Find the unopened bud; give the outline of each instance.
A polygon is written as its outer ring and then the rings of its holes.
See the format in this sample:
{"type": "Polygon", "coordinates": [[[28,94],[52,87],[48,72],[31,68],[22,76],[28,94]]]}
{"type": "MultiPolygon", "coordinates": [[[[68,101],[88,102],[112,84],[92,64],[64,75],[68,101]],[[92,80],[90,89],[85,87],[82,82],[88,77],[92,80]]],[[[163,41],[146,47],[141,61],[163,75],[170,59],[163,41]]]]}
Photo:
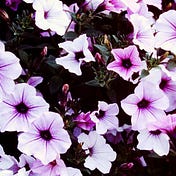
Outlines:
{"type": "Polygon", "coordinates": [[[130,163],[125,163],[121,164],[120,168],[124,170],[128,170],[132,168],[134,165],[131,161],[130,163]]]}
{"type": "Polygon", "coordinates": [[[45,46],[42,51],[41,54],[43,57],[47,55],[48,48],[49,47],[45,46]]]}
{"type": "Polygon", "coordinates": [[[62,92],[66,95],[68,93],[69,89],[69,85],[68,84],[64,84],[62,88],[62,92]]]}
{"type": "Polygon", "coordinates": [[[101,54],[97,52],[95,55],[95,58],[99,64],[101,64],[105,65],[105,61],[102,57],[101,54]]]}
{"type": "Polygon", "coordinates": [[[109,49],[113,48],[112,47],[112,46],[109,40],[107,35],[104,35],[104,43],[108,48],[109,49]]]}
{"type": "Polygon", "coordinates": [[[9,22],[10,20],[8,15],[7,12],[2,9],[0,9],[0,18],[6,22],[9,22]]]}

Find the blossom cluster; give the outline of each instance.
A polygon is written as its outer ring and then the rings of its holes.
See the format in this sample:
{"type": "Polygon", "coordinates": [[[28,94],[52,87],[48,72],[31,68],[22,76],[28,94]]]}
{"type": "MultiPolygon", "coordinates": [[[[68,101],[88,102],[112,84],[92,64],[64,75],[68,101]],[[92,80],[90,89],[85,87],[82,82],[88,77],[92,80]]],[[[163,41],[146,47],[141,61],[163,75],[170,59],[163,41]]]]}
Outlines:
{"type": "Polygon", "coordinates": [[[2,27],[0,31],[0,135],[16,134],[16,153],[8,152],[3,141],[10,146],[11,141],[7,138],[0,140],[0,176],[70,176],[93,175],[125,175],[126,171],[131,171],[136,176],[138,168],[152,167],[147,160],[152,158],[171,160],[173,156],[176,157],[176,71],[176,2],[167,0],[86,0],[75,2],[56,0],[3,0],[0,6],[0,23],[2,27]]]}

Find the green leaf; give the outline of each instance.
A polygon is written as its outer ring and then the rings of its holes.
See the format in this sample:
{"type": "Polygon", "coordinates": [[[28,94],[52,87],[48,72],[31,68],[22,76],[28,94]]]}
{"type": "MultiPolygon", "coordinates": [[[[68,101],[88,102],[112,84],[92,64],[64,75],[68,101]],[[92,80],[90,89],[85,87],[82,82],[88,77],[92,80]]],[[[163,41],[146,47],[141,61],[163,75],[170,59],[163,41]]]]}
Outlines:
{"type": "Polygon", "coordinates": [[[90,86],[97,87],[101,87],[98,81],[99,80],[90,80],[92,81],[85,82],[85,84],[90,86]]]}
{"type": "Polygon", "coordinates": [[[57,76],[52,76],[49,82],[49,90],[52,95],[58,92],[63,84],[63,79],[61,77],[57,76]]]}
{"type": "Polygon", "coordinates": [[[102,45],[95,44],[94,46],[99,50],[105,60],[106,63],[109,58],[110,54],[110,52],[106,46],[102,45]]]}
{"type": "Polygon", "coordinates": [[[58,69],[60,66],[61,68],[61,66],[57,64],[55,60],[56,58],[54,56],[50,55],[49,57],[45,57],[45,63],[51,67],[55,69],[58,69]]]}
{"type": "Polygon", "coordinates": [[[23,50],[18,50],[19,57],[21,61],[27,64],[29,60],[29,55],[23,50]]]}
{"type": "Polygon", "coordinates": [[[66,32],[63,37],[63,39],[67,40],[71,40],[72,41],[79,36],[78,35],[78,34],[72,31],[68,31],[70,32],[66,32]]]}

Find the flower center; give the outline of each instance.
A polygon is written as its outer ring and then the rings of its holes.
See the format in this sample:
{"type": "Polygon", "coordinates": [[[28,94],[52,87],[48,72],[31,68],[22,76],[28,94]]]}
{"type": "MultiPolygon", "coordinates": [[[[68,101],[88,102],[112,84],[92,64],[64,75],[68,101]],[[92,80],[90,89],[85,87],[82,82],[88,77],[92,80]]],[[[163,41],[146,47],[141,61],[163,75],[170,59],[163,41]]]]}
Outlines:
{"type": "Polygon", "coordinates": [[[80,58],[84,58],[85,57],[83,53],[83,51],[78,51],[80,52],[76,52],[75,55],[76,60],[80,61],[79,60],[80,58]]]}
{"type": "Polygon", "coordinates": [[[97,113],[95,114],[98,119],[102,118],[103,116],[104,118],[105,112],[105,111],[100,110],[99,113],[97,113]]]}
{"type": "Polygon", "coordinates": [[[50,11],[45,11],[44,14],[44,18],[47,19],[49,15],[48,16],[49,12],[50,11]]]}
{"type": "Polygon", "coordinates": [[[40,134],[41,138],[47,141],[51,140],[52,138],[52,136],[49,130],[43,130],[39,132],[41,133],[40,134]]]}
{"type": "Polygon", "coordinates": [[[159,130],[153,130],[155,131],[150,131],[150,134],[154,135],[158,135],[162,132],[159,130]]]}
{"type": "Polygon", "coordinates": [[[132,64],[130,60],[131,59],[126,59],[122,60],[122,66],[128,69],[132,66],[132,64]]]}
{"type": "Polygon", "coordinates": [[[149,104],[149,101],[148,101],[144,99],[141,100],[141,101],[137,103],[138,108],[144,109],[142,108],[147,108],[149,104]]]}
{"type": "Polygon", "coordinates": [[[18,112],[22,114],[26,114],[28,112],[29,108],[22,102],[21,103],[15,106],[15,107],[17,111],[18,112]]]}
{"type": "Polygon", "coordinates": [[[53,161],[49,163],[49,164],[54,167],[54,166],[58,165],[57,164],[56,160],[53,161]]]}
{"type": "Polygon", "coordinates": [[[163,90],[166,86],[168,81],[164,79],[162,79],[159,85],[160,89],[162,89],[163,90]]]}

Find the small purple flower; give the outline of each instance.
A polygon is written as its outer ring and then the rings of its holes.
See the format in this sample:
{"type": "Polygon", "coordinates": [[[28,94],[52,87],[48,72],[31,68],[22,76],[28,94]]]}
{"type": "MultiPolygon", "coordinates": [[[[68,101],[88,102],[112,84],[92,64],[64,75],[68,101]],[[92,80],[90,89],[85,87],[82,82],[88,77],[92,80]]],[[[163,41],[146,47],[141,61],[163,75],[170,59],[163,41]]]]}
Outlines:
{"type": "Polygon", "coordinates": [[[152,150],[160,156],[167,155],[169,152],[170,147],[169,143],[169,139],[168,135],[164,133],[160,130],[159,129],[151,130],[145,129],[140,131],[137,137],[139,144],[138,142],[137,148],[141,150],[152,150]]]}
{"type": "Polygon", "coordinates": [[[132,45],[134,46],[129,46],[123,49],[112,49],[112,51],[111,51],[114,57],[115,61],[112,62],[108,64],[107,69],[110,70],[111,70],[119,74],[124,80],[128,80],[132,75],[134,72],[138,72],[138,71],[142,70],[142,69],[144,65],[139,56],[139,53],[136,46],[132,45]]]}
{"type": "Polygon", "coordinates": [[[162,13],[159,18],[156,22],[155,27],[157,32],[155,36],[155,47],[165,49],[163,50],[168,50],[175,53],[176,55],[176,49],[175,45],[176,39],[176,19],[175,21],[176,15],[176,11],[174,10],[169,10],[169,11],[162,13]]]}
{"type": "Polygon", "coordinates": [[[86,159],[85,160],[84,166],[92,170],[97,169],[104,174],[110,173],[108,172],[110,171],[112,164],[110,163],[116,159],[116,151],[115,153],[109,144],[106,144],[106,141],[104,137],[98,134],[94,131],[90,131],[88,135],[84,133],[80,134],[78,137],[78,142],[81,143],[82,143],[82,149],[85,150],[86,154],[88,155],[86,159]]]}
{"type": "Polygon", "coordinates": [[[56,159],[59,155],[65,153],[68,149],[70,147],[71,143],[70,137],[67,131],[63,129],[64,125],[63,119],[62,118],[59,114],[52,112],[45,112],[41,114],[39,118],[32,122],[31,126],[28,131],[20,134],[18,138],[18,149],[22,152],[28,155],[32,155],[36,158],[38,159],[45,165],[51,162],[56,159]]]}
{"type": "Polygon", "coordinates": [[[19,83],[21,84],[16,84],[13,93],[7,94],[3,101],[3,102],[0,103],[1,110],[0,115],[1,116],[0,125],[1,132],[8,131],[27,131],[32,121],[37,118],[42,112],[47,111],[49,110],[49,106],[41,96],[37,96],[36,93],[36,89],[33,87],[25,83],[19,83]]]}
{"type": "Polygon", "coordinates": [[[56,58],[56,63],[62,65],[64,68],[69,70],[69,72],[74,73],[79,76],[82,74],[81,68],[80,68],[83,63],[84,62],[88,62],[95,61],[95,59],[89,49],[89,44],[88,39],[86,35],[87,34],[82,34],[84,35],[81,35],[77,38],[72,41],[67,41],[59,44],[59,47],[63,48],[64,50],[68,52],[69,53],[65,56],[58,58],[56,58]]]}
{"type": "Polygon", "coordinates": [[[119,121],[116,115],[119,113],[119,109],[117,104],[116,103],[108,104],[107,103],[103,101],[99,101],[98,104],[98,111],[93,111],[90,115],[91,119],[96,125],[96,132],[99,134],[105,134],[107,131],[108,130],[118,129],[119,125],[119,121]]]}
{"type": "Polygon", "coordinates": [[[21,0],[6,0],[6,6],[10,7],[13,11],[17,11],[18,7],[18,5],[23,1],[21,0]]]}
{"type": "Polygon", "coordinates": [[[79,114],[74,120],[75,123],[76,121],[77,126],[85,130],[86,130],[90,131],[95,125],[95,123],[91,120],[90,116],[90,112],[84,113],[83,112],[79,114]]]}
{"type": "Polygon", "coordinates": [[[135,89],[133,94],[128,95],[126,98],[121,101],[121,106],[123,109],[127,114],[133,116],[131,117],[132,129],[134,130],[138,130],[145,129],[149,123],[153,122],[157,122],[157,120],[158,120],[165,117],[166,115],[164,111],[165,110],[167,109],[169,105],[169,101],[166,95],[162,91],[158,89],[152,84],[148,82],[141,82],[135,89]]]}

